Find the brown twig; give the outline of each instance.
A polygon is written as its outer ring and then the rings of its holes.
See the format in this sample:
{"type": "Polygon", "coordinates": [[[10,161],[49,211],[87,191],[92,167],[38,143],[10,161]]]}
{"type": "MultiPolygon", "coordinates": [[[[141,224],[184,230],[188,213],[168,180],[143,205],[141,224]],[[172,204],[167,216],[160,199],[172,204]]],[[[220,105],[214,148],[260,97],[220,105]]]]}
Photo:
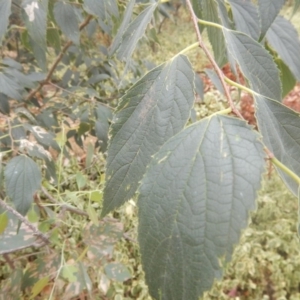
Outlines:
{"type": "MultiPolygon", "coordinates": [[[[39,86],[35,89],[30,92],[25,99],[25,101],[27,101],[32,98],[35,94],[41,90],[41,88],[49,82],[57,66],[62,59],[67,50],[73,43],[72,41],[68,41],[56,59],[51,67],[45,80],[39,83],[39,86]]],[[[89,23],[93,17],[92,15],[88,15],[88,17],[81,23],[79,27],[79,31],[82,31],[89,23]]]]}
{"type": "Polygon", "coordinates": [[[15,216],[28,227],[33,231],[34,235],[41,239],[42,240],[44,244],[46,244],[50,243],[50,242],[47,236],[41,232],[32,224],[23,216],[14,209],[8,205],[1,199],[0,200],[0,206],[6,210],[10,212],[15,216]]]}
{"type": "Polygon", "coordinates": [[[213,57],[209,50],[207,48],[203,41],[201,33],[198,26],[198,19],[194,12],[192,5],[190,0],[186,0],[187,4],[191,14],[192,19],[196,32],[199,45],[202,49],[209,60],[213,66],[220,80],[223,87],[224,91],[232,112],[242,119],[244,119],[240,112],[239,111],[235,106],[232,99],[227,85],[225,82],[225,76],[213,57]]]}

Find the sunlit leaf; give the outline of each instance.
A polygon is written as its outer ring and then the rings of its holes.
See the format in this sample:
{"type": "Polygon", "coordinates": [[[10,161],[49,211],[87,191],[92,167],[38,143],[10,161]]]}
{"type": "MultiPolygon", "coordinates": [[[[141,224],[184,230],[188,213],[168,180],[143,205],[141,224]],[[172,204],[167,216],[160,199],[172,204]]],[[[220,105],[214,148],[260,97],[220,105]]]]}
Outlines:
{"type": "Polygon", "coordinates": [[[3,234],[3,233],[5,230],[8,224],[8,217],[6,212],[5,212],[1,214],[0,215],[0,235],[3,234]]]}
{"type": "Polygon", "coordinates": [[[30,299],[34,299],[48,284],[49,283],[49,279],[48,277],[44,277],[40,279],[34,284],[34,286],[32,287],[30,299]]]}
{"type": "Polygon", "coordinates": [[[108,153],[106,179],[106,185],[104,191],[104,198],[102,216],[121,205],[133,196],[152,156],[166,140],[182,129],[189,117],[191,108],[194,100],[194,73],[189,62],[186,57],[181,55],[154,69],[147,74],[132,87],[123,98],[116,112],[115,118],[111,128],[111,139],[108,153]]]}
{"type": "Polygon", "coordinates": [[[220,257],[230,258],[234,244],[238,242],[241,230],[247,225],[248,212],[255,207],[255,200],[257,192],[260,186],[261,176],[264,169],[264,157],[263,146],[258,140],[258,136],[245,122],[231,117],[216,115],[193,124],[180,132],[165,143],[154,157],[142,181],[139,191],[138,205],[139,209],[139,241],[143,267],[150,293],[154,299],[160,299],[160,294],[165,299],[180,300],[184,299],[195,300],[206,290],[210,288],[215,278],[221,276],[220,257]]]}

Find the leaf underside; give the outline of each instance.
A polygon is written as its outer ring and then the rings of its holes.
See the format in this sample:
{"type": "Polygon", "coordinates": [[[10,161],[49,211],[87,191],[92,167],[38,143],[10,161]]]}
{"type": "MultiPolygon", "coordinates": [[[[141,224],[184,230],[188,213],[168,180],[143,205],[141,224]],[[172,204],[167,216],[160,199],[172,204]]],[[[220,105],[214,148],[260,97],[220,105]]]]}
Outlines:
{"type": "Polygon", "coordinates": [[[215,277],[219,277],[221,273],[219,258],[224,255],[229,260],[233,246],[238,241],[241,229],[247,225],[248,211],[255,207],[256,192],[260,185],[261,175],[264,168],[264,156],[262,144],[258,141],[256,133],[243,121],[225,116],[213,116],[190,126],[169,140],[158,152],[154,157],[142,181],[139,191],[138,205],[139,209],[139,240],[143,266],[150,293],[155,299],[190,300],[197,299],[206,290],[210,288],[215,277]]]}

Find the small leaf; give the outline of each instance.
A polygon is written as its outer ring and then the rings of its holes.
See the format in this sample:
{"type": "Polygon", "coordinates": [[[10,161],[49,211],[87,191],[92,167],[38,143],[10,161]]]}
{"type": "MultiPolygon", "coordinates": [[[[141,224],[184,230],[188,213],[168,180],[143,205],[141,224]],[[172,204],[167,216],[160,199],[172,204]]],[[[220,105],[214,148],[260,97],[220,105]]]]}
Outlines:
{"type": "Polygon", "coordinates": [[[123,282],[131,278],[131,275],[127,267],[124,265],[120,263],[110,263],[105,266],[105,272],[108,278],[111,279],[115,280],[119,282],[123,282]]]}
{"type": "Polygon", "coordinates": [[[154,156],[141,183],[138,200],[139,214],[139,225],[138,234],[143,267],[151,296],[155,299],[160,299],[159,295],[163,295],[164,299],[183,300],[181,299],[197,300],[204,292],[210,288],[215,278],[221,275],[220,257],[230,259],[234,245],[238,242],[241,230],[247,225],[248,212],[255,207],[255,201],[265,164],[263,146],[258,139],[258,135],[245,122],[235,118],[218,115],[211,116],[186,128],[166,142],[154,156]]]}
{"type": "Polygon", "coordinates": [[[279,72],[275,64],[271,55],[257,42],[248,36],[244,34],[226,29],[223,30],[227,46],[229,51],[239,65],[241,70],[250,83],[251,88],[255,91],[269,98],[279,101],[281,101],[281,97],[282,93],[280,80],[279,76],[279,72]]]}
{"type": "Polygon", "coordinates": [[[26,214],[30,208],[33,201],[33,195],[40,187],[42,175],[40,170],[37,164],[30,158],[24,155],[20,155],[13,158],[9,161],[5,169],[5,177],[7,194],[11,199],[15,205],[17,211],[23,215],[27,215],[26,214]]]}
{"type": "Polygon", "coordinates": [[[230,5],[231,5],[233,16],[237,30],[242,32],[250,36],[255,40],[259,40],[258,39],[260,35],[260,24],[258,12],[256,6],[249,0],[244,1],[236,0],[229,0],[230,5]]]}
{"type": "Polygon", "coordinates": [[[121,205],[133,196],[152,156],[166,140],[182,129],[189,117],[191,108],[194,100],[194,73],[189,62],[185,56],[180,55],[168,62],[154,69],[147,74],[132,87],[122,99],[115,115],[115,121],[111,128],[111,132],[112,138],[108,152],[106,179],[102,216],[121,205]]]}
{"type": "MultiPolygon", "coordinates": [[[[300,147],[299,133],[300,129],[300,121],[299,114],[278,102],[266,99],[261,96],[255,96],[257,109],[256,110],[256,116],[259,130],[262,134],[263,142],[279,161],[286,166],[300,177],[300,163],[299,159],[300,147]]],[[[297,196],[298,194],[298,184],[288,175],[277,167],[278,172],[291,191],[297,196]]]]}
{"type": "Polygon", "coordinates": [[[281,9],[284,4],[285,0],[275,0],[277,1],[271,0],[258,0],[258,5],[260,17],[261,25],[261,35],[260,39],[262,39],[265,35],[271,25],[279,13],[281,9]]]}
{"type": "Polygon", "coordinates": [[[283,98],[293,89],[297,82],[294,76],[291,72],[290,70],[282,60],[278,59],[275,60],[277,61],[275,61],[280,72],[280,78],[282,85],[282,98],[283,98]]]}
{"type": "Polygon", "coordinates": [[[61,273],[60,273],[62,277],[66,280],[71,283],[74,282],[76,282],[77,278],[78,267],[74,265],[67,265],[63,266],[61,273]]]}
{"type": "Polygon", "coordinates": [[[49,281],[49,277],[47,276],[48,277],[44,277],[40,279],[36,282],[32,288],[31,292],[30,299],[33,299],[48,285],[49,281]]]}
{"type": "Polygon", "coordinates": [[[279,55],[281,58],[290,69],[294,75],[297,80],[300,81],[300,62],[299,58],[300,48],[300,42],[298,34],[292,23],[281,16],[278,16],[273,23],[269,29],[266,36],[269,43],[272,47],[279,55]]]}
{"type": "Polygon", "coordinates": [[[103,196],[102,192],[98,191],[93,191],[90,196],[90,200],[95,202],[99,202],[101,201],[103,196]]]}
{"type": "Polygon", "coordinates": [[[65,2],[60,2],[60,1],[55,3],[54,8],[54,13],[55,19],[62,31],[66,36],[68,38],[75,44],[77,45],[79,44],[80,36],[79,27],[77,19],[77,15],[75,10],[72,4],[65,2]]]}
{"type": "Polygon", "coordinates": [[[87,181],[86,177],[81,173],[77,173],[76,176],[76,182],[79,190],[80,190],[86,185],[87,181]]]}
{"type": "Polygon", "coordinates": [[[8,217],[6,212],[2,212],[4,213],[0,214],[0,235],[3,234],[3,233],[5,230],[8,224],[8,217]]]}
{"type": "Polygon", "coordinates": [[[131,23],[130,24],[126,30],[123,35],[121,44],[117,51],[117,58],[121,60],[126,60],[131,57],[132,54],[139,40],[143,35],[144,34],[147,27],[152,18],[153,14],[154,11],[157,6],[157,2],[153,2],[155,3],[150,4],[147,8],[138,15],[135,20],[131,23]]]}
{"type": "Polygon", "coordinates": [[[125,31],[131,19],[132,14],[134,5],[135,4],[135,0],[130,0],[130,1],[127,5],[122,22],[111,46],[110,45],[109,55],[112,56],[119,47],[122,41],[122,38],[125,31]]]}
{"type": "Polygon", "coordinates": [[[11,13],[11,0],[0,0],[0,17],[1,15],[0,22],[0,44],[1,42],[3,37],[6,32],[9,22],[9,17],[11,13]]]}

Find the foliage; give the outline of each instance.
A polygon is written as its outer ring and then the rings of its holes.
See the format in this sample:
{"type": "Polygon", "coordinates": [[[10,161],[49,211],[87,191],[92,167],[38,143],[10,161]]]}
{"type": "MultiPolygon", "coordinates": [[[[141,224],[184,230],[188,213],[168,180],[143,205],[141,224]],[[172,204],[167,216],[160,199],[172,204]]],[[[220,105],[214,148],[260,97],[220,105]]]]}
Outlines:
{"type": "MultiPolygon", "coordinates": [[[[152,48],[159,42],[156,30],[160,30],[159,21],[162,17],[172,18],[172,10],[177,4],[152,1],[116,1],[76,0],[72,1],[36,0],[11,1],[1,0],[0,5],[0,38],[3,44],[0,78],[0,108],[2,115],[0,138],[3,186],[0,215],[1,251],[7,264],[13,270],[1,289],[1,297],[8,293],[16,300],[24,294],[34,299],[42,292],[44,297],[56,297],[65,290],[63,297],[67,299],[85,295],[92,298],[96,290],[109,299],[123,297],[145,299],[147,292],[138,263],[138,249],[134,246],[128,255],[135,265],[131,269],[121,253],[125,243],[132,243],[131,234],[138,225],[131,220],[135,194],[138,194],[139,242],[142,262],[150,295],[156,299],[196,299],[212,286],[214,279],[220,277],[225,263],[231,258],[234,246],[239,240],[241,230],[247,226],[249,211],[253,209],[265,167],[265,158],[269,159],[292,192],[298,195],[300,165],[298,157],[299,149],[299,114],[281,104],[282,97],[288,93],[300,78],[299,52],[300,44],[297,33],[290,21],[278,15],[285,1],[223,1],[200,0],[186,1],[195,26],[198,41],[157,66],[133,53],[139,44],[143,50],[145,38],[152,48]],[[203,98],[203,84],[185,54],[200,45],[213,69],[206,72],[227,101],[226,108],[197,119],[193,116],[196,92],[203,98]],[[258,131],[244,121],[240,113],[238,88],[254,96],[258,131]],[[41,248],[50,246],[52,250],[35,256],[34,263],[27,266],[25,260],[12,261],[16,251],[30,247],[41,248]],[[235,82],[227,78],[221,69],[228,61],[234,74],[241,72],[243,81],[235,82]],[[214,55],[214,59],[201,36],[205,27],[214,55]],[[130,286],[121,296],[119,287],[124,281],[130,286]],[[236,91],[230,93],[227,84],[234,86],[236,91]],[[117,208],[112,217],[105,216],[117,208]],[[76,156],[79,152],[81,156],[79,164],[76,156]],[[106,178],[102,171],[106,164],[106,178]]],[[[238,284],[232,288],[236,295],[246,287],[238,284]]],[[[299,6],[299,1],[295,1],[294,14],[299,6]]]]}

